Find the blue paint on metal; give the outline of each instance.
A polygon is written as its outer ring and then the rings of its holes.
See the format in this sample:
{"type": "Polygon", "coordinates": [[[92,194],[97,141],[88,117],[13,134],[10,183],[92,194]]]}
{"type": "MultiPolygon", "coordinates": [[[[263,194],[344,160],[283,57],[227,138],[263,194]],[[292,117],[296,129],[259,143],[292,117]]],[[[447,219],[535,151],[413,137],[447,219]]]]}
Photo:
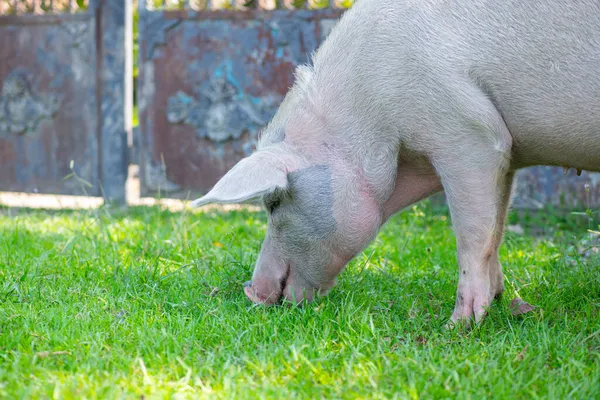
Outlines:
{"type": "Polygon", "coordinates": [[[0,25],[0,45],[10,56],[3,60],[3,66],[8,66],[9,73],[0,76],[0,86],[8,89],[1,101],[0,138],[3,154],[6,160],[0,173],[1,189],[31,192],[99,195],[104,194],[106,199],[124,201],[126,170],[126,139],[124,127],[125,66],[123,61],[125,57],[123,28],[125,19],[124,7],[125,0],[92,0],[87,11],[76,15],[15,16],[0,25]],[[93,186],[83,193],[80,183],[72,179],[62,181],[70,171],[71,159],[78,175],[93,186]]]}
{"type": "Polygon", "coordinates": [[[295,66],[308,60],[310,52],[315,50],[319,42],[318,12],[278,12],[257,14],[258,19],[229,20],[224,13],[222,18],[192,19],[189,13],[178,20],[156,11],[151,19],[149,14],[140,13],[142,49],[140,65],[152,65],[153,78],[141,73],[140,93],[146,93],[154,98],[141,97],[141,132],[147,150],[141,153],[151,158],[143,163],[150,165],[163,161],[153,157],[164,157],[169,177],[187,188],[205,190],[215,182],[202,187],[190,186],[187,175],[198,176],[199,170],[214,174],[213,170],[225,171],[231,163],[252,152],[256,145],[258,130],[266,125],[275,113],[279,104],[293,81],[293,70],[295,66]],[[198,141],[196,153],[190,152],[190,159],[181,156],[171,157],[190,147],[191,143],[186,135],[185,145],[178,136],[185,131],[175,126],[190,127],[198,141]],[[166,93],[173,72],[178,70],[172,91],[166,93]],[[165,126],[158,116],[162,109],[169,126],[165,126]],[[150,27],[164,31],[146,36],[150,27]],[[168,139],[156,140],[155,135],[163,136],[170,131],[168,139]],[[189,165],[189,171],[180,170],[183,165],[189,165]],[[159,44],[164,40],[168,41],[167,45],[159,44]],[[165,96],[164,100],[156,99],[165,96]]]}
{"type": "Polygon", "coordinates": [[[28,153],[27,148],[26,137],[22,136],[16,138],[15,145],[15,151],[17,158],[17,165],[21,168],[16,168],[15,172],[16,174],[16,182],[29,182],[32,180],[31,171],[29,167],[29,161],[27,157],[28,153]]]}
{"type": "Polygon", "coordinates": [[[180,21],[172,19],[165,19],[162,11],[153,11],[151,12],[144,10],[140,13],[139,24],[139,33],[145,42],[145,53],[144,55],[146,59],[151,59],[155,56],[154,52],[156,48],[167,43],[167,32],[172,29],[180,23],[180,21]]]}
{"type": "Polygon", "coordinates": [[[180,91],[169,97],[167,108],[167,118],[170,123],[177,124],[185,124],[194,127],[199,138],[207,138],[216,143],[222,143],[237,139],[246,131],[251,130],[255,131],[259,127],[264,125],[268,120],[263,119],[262,110],[258,109],[260,103],[247,101],[243,94],[235,84],[227,78],[232,75],[226,72],[227,64],[214,71],[212,79],[201,86],[201,96],[196,100],[189,95],[180,91]]]}
{"type": "Polygon", "coordinates": [[[60,89],[64,87],[68,79],[72,79],[73,74],[72,69],[72,65],[59,58],[60,55],[54,52],[50,52],[44,48],[36,48],[36,61],[42,65],[44,65],[45,70],[52,76],[52,80],[48,84],[49,88],[55,89],[60,93],[60,89]]]}
{"type": "Polygon", "coordinates": [[[95,61],[96,43],[94,34],[95,14],[89,10],[77,15],[13,16],[3,19],[0,24],[0,46],[6,56],[2,59],[3,70],[0,74],[0,87],[14,85],[17,74],[24,90],[19,90],[17,96],[9,95],[8,107],[0,107],[7,115],[8,127],[0,130],[0,149],[2,164],[0,175],[0,190],[17,191],[36,193],[85,194],[96,195],[100,193],[98,182],[98,150],[96,132],[97,122],[95,88],[96,65],[95,61]],[[63,180],[70,172],[69,165],[72,159],[75,163],[75,169],[80,177],[93,185],[87,193],[82,192],[81,185],[73,179],[63,180]]]}

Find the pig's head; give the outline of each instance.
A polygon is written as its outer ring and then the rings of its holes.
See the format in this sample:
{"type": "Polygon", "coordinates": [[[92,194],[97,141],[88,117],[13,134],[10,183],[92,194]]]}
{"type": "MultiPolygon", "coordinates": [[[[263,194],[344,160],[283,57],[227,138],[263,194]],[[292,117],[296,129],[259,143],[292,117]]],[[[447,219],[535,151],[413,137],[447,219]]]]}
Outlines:
{"type": "Polygon", "coordinates": [[[364,180],[355,168],[333,154],[315,158],[282,142],[263,148],[236,164],[214,187],[207,195],[191,203],[195,207],[210,203],[242,203],[247,201],[261,199],[268,214],[268,229],[255,268],[251,282],[245,284],[244,291],[248,298],[256,303],[273,304],[283,299],[296,303],[313,300],[316,295],[325,295],[335,283],[337,275],[344,269],[345,265],[373,239],[382,223],[381,208],[364,180]]]}

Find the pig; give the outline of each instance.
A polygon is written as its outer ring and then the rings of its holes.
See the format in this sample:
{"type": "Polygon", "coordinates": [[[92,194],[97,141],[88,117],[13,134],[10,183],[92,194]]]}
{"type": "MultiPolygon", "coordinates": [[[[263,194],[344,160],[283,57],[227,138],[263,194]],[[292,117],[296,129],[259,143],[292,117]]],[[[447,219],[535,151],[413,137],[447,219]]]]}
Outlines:
{"type": "Polygon", "coordinates": [[[491,0],[359,0],[344,14],[307,64],[296,67],[294,82],[273,117],[259,135],[256,151],[232,167],[206,195],[192,202],[192,206],[260,201],[268,214],[268,227],[251,280],[242,290],[253,303],[272,305],[283,300],[302,305],[330,292],[343,268],[375,238],[379,230],[395,213],[438,192],[445,193],[457,245],[458,281],[455,306],[448,323],[482,321],[491,302],[504,291],[503,274],[498,254],[517,170],[536,165],[571,167],[579,170],[600,171],[600,2],[596,0],[491,0]]]}

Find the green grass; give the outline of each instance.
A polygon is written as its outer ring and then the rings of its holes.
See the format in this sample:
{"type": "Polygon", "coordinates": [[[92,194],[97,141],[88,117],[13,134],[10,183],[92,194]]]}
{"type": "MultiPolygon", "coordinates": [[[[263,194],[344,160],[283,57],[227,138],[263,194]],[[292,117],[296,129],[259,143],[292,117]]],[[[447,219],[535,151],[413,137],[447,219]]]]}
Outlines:
{"type": "Polygon", "coordinates": [[[242,283],[249,279],[267,225],[263,213],[242,212],[204,214],[174,213],[154,208],[133,208],[128,211],[115,210],[47,212],[0,209],[0,398],[238,398],[475,398],[600,398],[600,257],[579,255],[588,224],[579,217],[511,216],[511,223],[519,222],[526,230],[524,236],[508,232],[501,253],[505,271],[507,291],[502,301],[494,303],[484,324],[471,332],[447,331],[442,327],[452,311],[457,278],[454,240],[447,211],[424,204],[394,217],[371,246],[351,263],[330,295],[304,308],[251,306],[242,293],[242,283]],[[534,312],[514,318],[507,307],[516,295],[538,307],[534,312]]]}

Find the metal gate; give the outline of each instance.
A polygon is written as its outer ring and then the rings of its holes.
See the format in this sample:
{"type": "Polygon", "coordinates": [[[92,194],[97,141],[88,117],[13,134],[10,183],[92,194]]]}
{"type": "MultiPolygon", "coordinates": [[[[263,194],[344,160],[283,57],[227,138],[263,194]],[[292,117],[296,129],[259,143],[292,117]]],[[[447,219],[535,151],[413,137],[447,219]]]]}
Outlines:
{"type": "Polygon", "coordinates": [[[127,142],[126,121],[130,120],[127,82],[130,69],[126,68],[126,51],[125,0],[43,0],[0,0],[0,191],[101,196],[108,200],[124,201],[125,193],[127,142]]]}
{"type": "Polygon", "coordinates": [[[156,10],[141,1],[139,11],[139,29],[140,53],[138,97],[141,135],[140,178],[142,196],[151,195],[160,192],[170,197],[188,197],[207,192],[226,171],[254,149],[258,129],[269,121],[293,81],[293,71],[296,65],[308,61],[309,54],[318,47],[343,11],[326,3],[324,9],[306,9],[306,1],[301,9],[250,9],[234,2],[226,2],[227,9],[213,9],[210,4],[196,11],[188,3],[171,9],[162,5],[156,10]]]}

